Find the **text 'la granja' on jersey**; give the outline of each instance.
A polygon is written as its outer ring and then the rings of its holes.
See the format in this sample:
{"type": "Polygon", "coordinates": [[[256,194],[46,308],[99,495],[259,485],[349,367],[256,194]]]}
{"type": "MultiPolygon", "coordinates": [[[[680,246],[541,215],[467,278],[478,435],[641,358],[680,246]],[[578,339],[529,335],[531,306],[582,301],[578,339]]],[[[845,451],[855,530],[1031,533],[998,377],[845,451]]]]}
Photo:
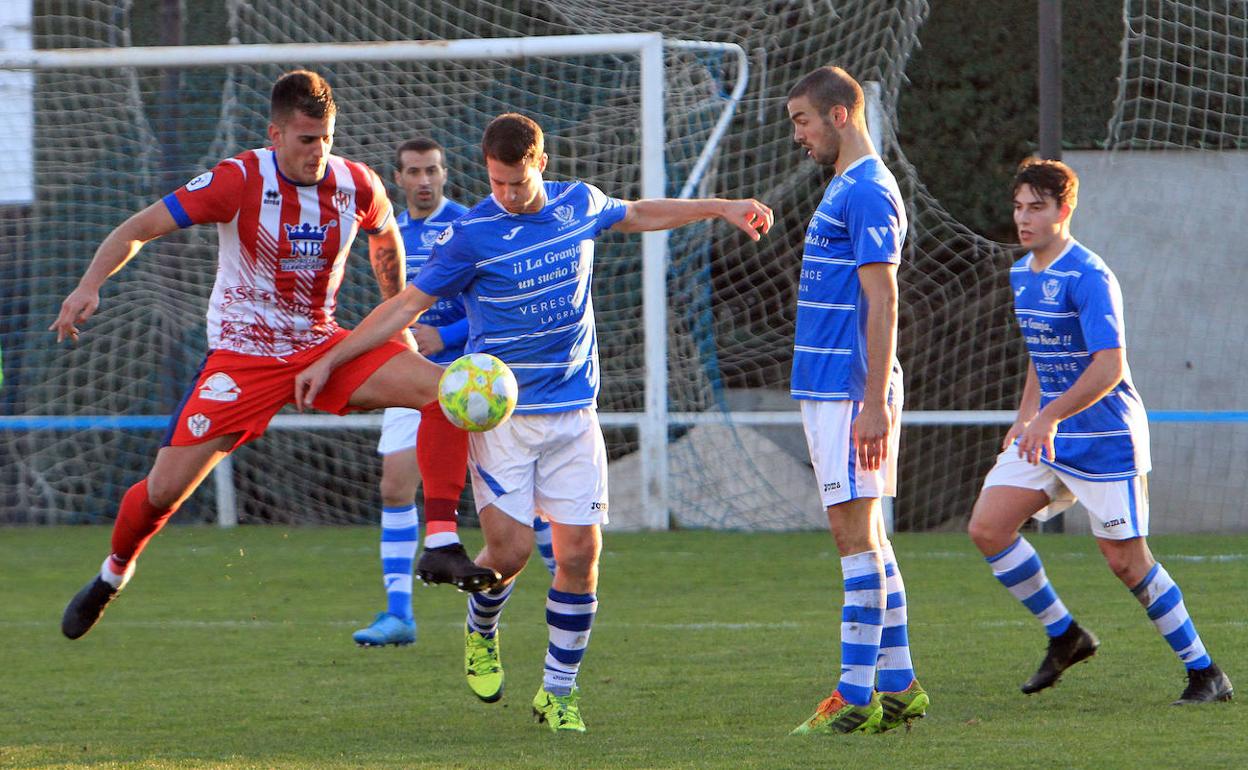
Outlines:
{"type": "Polygon", "coordinates": [[[545,182],[546,204],[535,213],[509,214],[491,195],[441,233],[430,259],[414,280],[416,287],[438,298],[463,294],[469,321],[468,352],[484,352],[497,356],[512,368],[519,386],[518,413],[560,412],[595,406],[599,383],[599,366],[591,292],[595,236],[621,220],[627,212],[623,201],[606,196],[594,186],[578,182],[545,182]]]}
{"type": "Polygon", "coordinates": [[[333,315],[350,247],[359,229],[374,235],[386,226],[393,210],[381,180],[366,165],[330,155],[325,175],[317,184],[300,185],[283,176],[278,168],[274,152],[256,148],[223,161],[162,199],[179,227],[211,222],[218,225],[219,265],[207,315],[208,347],[253,355],[284,356],[324,342],[339,328],[333,315]]]}
{"type": "MultiPolygon", "coordinates": [[[[412,283],[431,255],[434,244],[441,232],[456,219],[467,212],[467,208],[444,197],[438,207],[423,219],[412,218],[407,210],[400,211],[395,218],[404,242],[406,259],[404,283],[412,283]]],[[[436,363],[447,364],[463,355],[468,333],[468,324],[463,297],[457,296],[441,297],[418,319],[420,324],[437,327],[444,346],[440,352],[427,356],[436,363]]]]}
{"type": "MultiPolygon", "coordinates": [[[[1014,298],[1015,314],[1040,385],[1040,409],[1065,393],[1086,370],[1098,351],[1125,347],[1125,327],[1121,290],[1116,277],[1100,257],[1073,240],[1045,270],[1032,270],[1033,255],[1029,252],[1012,266],[1009,276],[1014,298]]],[[[1056,459],[1043,458],[1045,464],[1089,481],[1114,481],[1146,474],[1151,468],[1147,415],[1127,367],[1120,382],[1106,395],[1086,409],[1060,421],[1055,439],[1056,459]]]]}
{"type": "MultiPolygon", "coordinates": [[[[791,385],[791,397],[801,400],[863,400],[867,368],[866,345],[867,304],[858,276],[858,268],[873,263],[899,264],[907,229],[905,210],[896,180],[877,155],[864,156],[831,180],[807,228],[801,265],[791,385]]],[[[900,386],[901,368],[894,359],[890,395],[900,386]]]]}

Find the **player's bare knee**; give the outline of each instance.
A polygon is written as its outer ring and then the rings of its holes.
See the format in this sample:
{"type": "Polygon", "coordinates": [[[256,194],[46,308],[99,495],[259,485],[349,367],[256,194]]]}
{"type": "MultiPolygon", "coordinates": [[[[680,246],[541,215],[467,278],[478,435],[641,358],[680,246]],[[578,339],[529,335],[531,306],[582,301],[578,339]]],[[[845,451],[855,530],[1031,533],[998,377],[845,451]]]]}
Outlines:
{"type": "Polygon", "coordinates": [[[379,490],[383,506],[390,508],[412,505],[415,497],[417,485],[405,478],[393,478],[384,474],[379,484],[379,490]]]}
{"type": "Polygon", "coordinates": [[[147,491],[148,501],[151,506],[158,509],[167,509],[175,507],[190,491],[186,489],[184,484],[171,483],[162,476],[156,475],[149,475],[147,479],[147,491]]]}

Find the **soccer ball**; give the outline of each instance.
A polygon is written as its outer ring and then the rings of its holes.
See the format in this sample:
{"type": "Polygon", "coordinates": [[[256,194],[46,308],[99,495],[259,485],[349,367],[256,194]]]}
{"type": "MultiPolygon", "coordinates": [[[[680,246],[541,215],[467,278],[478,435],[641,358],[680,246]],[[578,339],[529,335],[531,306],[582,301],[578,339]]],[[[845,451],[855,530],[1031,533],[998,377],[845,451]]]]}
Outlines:
{"type": "Polygon", "coordinates": [[[466,431],[479,432],[491,430],[509,418],[517,404],[518,386],[513,373],[503,361],[489,354],[474,353],[462,356],[448,366],[440,378],[438,396],[441,409],[451,423],[466,431]]]}

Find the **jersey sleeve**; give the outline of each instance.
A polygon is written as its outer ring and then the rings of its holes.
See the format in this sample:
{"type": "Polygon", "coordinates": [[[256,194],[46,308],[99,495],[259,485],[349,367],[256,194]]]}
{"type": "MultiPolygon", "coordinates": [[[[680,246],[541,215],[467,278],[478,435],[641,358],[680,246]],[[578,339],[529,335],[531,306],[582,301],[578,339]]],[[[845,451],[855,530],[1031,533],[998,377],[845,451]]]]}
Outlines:
{"type": "Polygon", "coordinates": [[[383,183],[378,175],[370,167],[365,167],[370,190],[370,199],[362,212],[360,227],[364,232],[370,235],[376,235],[388,224],[393,215],[393,208],[383,183]]]}
{"type": "Polygon", "coordinates": [[[236,216],[242,201],[246,179],[241,162],[233,159],[228,159],[220,162],[211,170],[194,177],[183,186],[165,196],[163,201],[179,227],[185,228],[195,224],[229,222],[236,216]]]}
{"type": "Polygon", "coordinates": [[[587,183],[583,183],[587,191],[588,203],[588,213],[597,218],[597,227],[595,234],[599,233],[610,228],[624,218],[627,212],[625,202],[619,199],[608,196],[595,186],[587,183]]]}
{"type": "Polygon", "coordinates": [[[449,348],[453,348],[461,346],[465,344],[467,340],[469,331],[469,320],[465,317],[444,326],[438,327],[438,331],[445,347],[449,348]]]}
{"type": "Polygon", "coordinates": [[[899,202],[884,187],[866,181],[855,184],[849,192],[845,216],[857,266],[874,263],[900,264],[903,235],[901,229],[902,218],[899,208],[899,202]]]}
{"type": "Polygon", "coordinates": [[[453,223],[445,228],[435,241],[430,258],[421,269],[412,283],[419,289],[429,295],[439,297],[452,297],[463,292],[475,277],[476,267],[469,245],[470,239],[459,230],[458,223],[453,223]]]}
{"type": "Polygon", "coordinates": [[[1125,330],[1121,289],[1113,273],[1107,270],[1085,270],[1074,284],[1072,294],[1088,353],[1094,353],[1101,350],[1125,347],[1125,330]]]}

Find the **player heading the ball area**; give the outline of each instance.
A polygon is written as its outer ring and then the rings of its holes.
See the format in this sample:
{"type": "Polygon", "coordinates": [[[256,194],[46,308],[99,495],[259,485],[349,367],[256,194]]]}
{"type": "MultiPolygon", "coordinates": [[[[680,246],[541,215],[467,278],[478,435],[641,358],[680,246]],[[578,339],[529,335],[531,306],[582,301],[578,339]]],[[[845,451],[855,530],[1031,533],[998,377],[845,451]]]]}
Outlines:
{"type": "Polygon", "coordinates": [[[491,353],[510,365],[519,382],[519,402],[511,419],[494,430],[469,436],[473,487],[486,544],[476,561],[502,574],[500,586],[469,597],[464,668],[473,692],[484,701],[495,702],[502,696],[503,678],[498,642],[498,618],[533,547],[533,515],[540,514],[550,521],[557,564],[546,606],[549,640],[542,685],[533,701],[534,714],[556,731],[583,731],[576,680],[597,608],[596,590],[602,526],[607,520],[607,456],[595,409],[600,374],[591,292],[594,236],[605,230],[636,232],[674,228],[699,220],[722,218],[758,240],[772,225],[772,211],[755,200],[619,200],[582,181],[545,182],[542,176],[548,162],[541,128],[529,118],[513,113],[494,118],[484,133],[482,149],[493,194],[441,233],[431,258],[412,284],[374,310],[341,346],[299,375],[297,400],[305,404],[318,397],[340,365],[375,348],[415,320],[440,297],[464,294],[469,320],[468,351],[491,353]]]}
{"type": "Polygon", "coordinates": [[[1189,616],[1178,585],[1152,555],[1146,542],[1149,516],[1146,475],[1151,467],[1147,417],[1127,366],[1122,295],[1116,277],[1103,260],[1070,236],[1070,221],[1077,204],[1078,180],[1072,169],[1058,161],[1030,159],[1021,163],[1013,185],[1013,215],[1021,244],[1030,250],[1009,269],[1015,312],[1030,358],[1017,418],[1005,436],[1002,451],[986,478],[969,523],[970,537],[988,561],[995,577],[1044,625],[1050,644],[1038,671],[1021,686],[1028,695],[1054,685],[1067,668],[1095,654],[1099,640],[1075,621],[1049,582],[1036,550],[1018,532],[1029,517],[1047,518],[1081,499],[1088,512],[1096,541],[1112,572],[1129,588],[1187,670],[1188,685],[1174,705],[1230,700],[1232,683],[1209,656],[1189,616]]]}
{"type": "MultiPolygon", "coordinates": [[[[62,632],[71,639],[87,633],[132,575],[141,550],[218,462],[237,447],[262,435],[273,415],[292,400],[294,375],[347,338],[333,315],[349,249],[359,229],[368,233],[370,259],[384,298],[395,295],[401,287],[402,240],[383,183],[369,167],[331,154],[337,110],[329,84],[316,73],[300,70],[279,76],[272,89],[268,148],[250,150],[228,159],[123,222],[104,239],[75,290],[64,301],[52,328],[59,340],[79,338],[79,329],[99,308],[101,284],[136,255],[145,243],[177,229],[201,223],[218,225],[218,267],[207,316],[208,356],[174,414],[150,472],[123,495],[112,534],[111,551],[96,576],[69,602],[62,619],[62,632]]],[[[422,407],[434,401],[441,368],[418,355],[405,330],[399,330],[409,344],[387,340],[330,378],[310,406],[336,413],[392,406],[422,407]]]]}
{"type": "MultiPolygon", "coordinates": [[[[895,356],[898,308],[897,270],[908,225],[896,181],[877,154],[866,128],[863,91],[853,77],[838,67],[823,67],[808,74],[790,90],[787,106],[796,141],[819,164],[836,170],[807,228],[799,287],[791,394],[798,401],[816,479],[841,560],[844,594],[841,630],[841,677],[835,689],[793,734],[875,732],[907,724],[925,714],[930,699],[915,678],[909,648],[904,584],[883,521],[880,496],[894,495],[903,393],[901,368],[895,356]]],[[[810,656],[821,655],[813,645],[810,656]]]]}
{"type": "MultiPolygon", "coordinates": [[[[467,469],[467,435],[448,421],[436,401],[419,410],[394,406],[385,410],[378,448],[382,461],[380,492],[382,502],[380,555],[387,606],[369,626],[353,633],[353,641],[362,646],[407,645],[417,638],[412,603],[413,564],[419,542],[420,512],[414,499],[423,479],[425,527],[425,549],[416,570],[429,582],[457,582],[463,589],[476,590],[491,585],[499,578],[494,571],[471,563],[458,538],[456,508],[465,484],[467,469]],[[455,575],[455,564],[471,566],[455,575]]],[[[404,207],[395,217],[404,245],[403,284],[410,282],[429,258],[433,243],[442,230],[468,209],[444,196],[448,170],[444,148],[429,137],[415,137],[396,147],[394,181],[403,193],[404,207]]],[[[422,355],[443,366],[462,355],[467,336],[467,319],[462,297],[451,297],[439,300],[410,330],[422,355]]]]}

